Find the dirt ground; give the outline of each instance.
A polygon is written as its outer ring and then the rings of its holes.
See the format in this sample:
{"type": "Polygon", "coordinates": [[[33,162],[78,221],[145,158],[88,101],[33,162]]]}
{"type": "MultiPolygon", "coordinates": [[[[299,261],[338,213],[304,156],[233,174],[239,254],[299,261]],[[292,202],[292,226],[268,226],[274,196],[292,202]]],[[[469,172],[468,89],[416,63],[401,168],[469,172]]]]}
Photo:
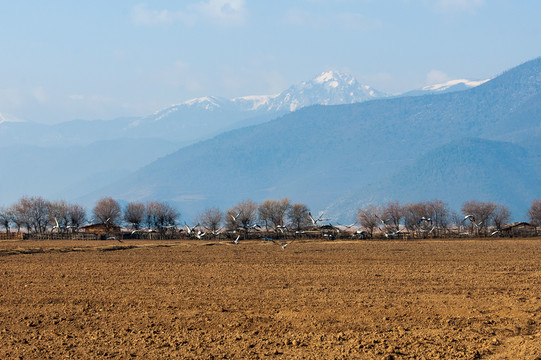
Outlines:
{"type": "Polygon", "coordinates": [[[270,242],[246,241],[236,245],[225,242],[197,241],[123,241],[0,241],[0,359],[89,359],[104,358],[127,359],[211,359],[272,358],[305,359],[541,359],[541,239],[406,241],[294,242],[284,249],[270,242]]]}

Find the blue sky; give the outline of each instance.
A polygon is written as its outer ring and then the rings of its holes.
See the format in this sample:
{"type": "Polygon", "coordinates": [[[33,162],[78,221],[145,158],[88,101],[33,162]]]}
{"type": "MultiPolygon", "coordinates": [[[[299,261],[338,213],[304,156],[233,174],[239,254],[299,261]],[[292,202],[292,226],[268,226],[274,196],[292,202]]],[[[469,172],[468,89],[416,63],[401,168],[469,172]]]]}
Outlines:
{"type": "Polygon", "coordinates": [[[311,79],[323,71],[337,70],[353,74],[362,82],[385,92],[396,93],[452,79],[463,78],[478,80],[492,77],[512,67],[541,55],[541,0],[309,0],[271,1],[239,0],[139,1],[118,0],[112,1],[31,0],[15,1],[0,0],[0,113],[7,117],[49,123],[78,119],[110,119],[121,116],[147,115],[161,108],[199,96],[212,95],[230,98],[244,95],[277,93],[298,82],[311,79]]]}

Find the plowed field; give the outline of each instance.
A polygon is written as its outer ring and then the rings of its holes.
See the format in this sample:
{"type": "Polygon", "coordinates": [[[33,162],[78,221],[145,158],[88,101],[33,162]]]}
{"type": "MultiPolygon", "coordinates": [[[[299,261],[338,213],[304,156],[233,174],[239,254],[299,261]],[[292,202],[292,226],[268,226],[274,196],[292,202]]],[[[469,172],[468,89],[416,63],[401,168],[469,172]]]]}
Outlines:
{"type": "Polygon", "coordinates": [[[284,249],[270,242],[248,241],[235,245],[227,242],[193,241],[174,242],[126,241],[35,241],[0,242],[0,359],[94,359],[98,358],[181,359],[247,358],[334,359],[541,359],[541,239],[492,240],[411,241],[295,242],[284,249]]]}

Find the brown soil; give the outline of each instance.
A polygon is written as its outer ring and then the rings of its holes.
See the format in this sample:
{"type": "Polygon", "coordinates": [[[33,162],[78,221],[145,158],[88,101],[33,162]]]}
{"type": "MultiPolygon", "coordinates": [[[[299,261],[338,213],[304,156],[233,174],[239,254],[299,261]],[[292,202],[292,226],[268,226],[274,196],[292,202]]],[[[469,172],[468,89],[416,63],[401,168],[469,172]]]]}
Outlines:
{"type": "Polygon", "coordinates": [[[513,240],[294,242],[285,249],[268,242],[248,241],[235,245],[225,242],[76,241],[0,242],[0,359],[122,358],[159,359],[177,358],[208,359],[214,358],[401,359],[541,359],[541,239],[513,240]]]}

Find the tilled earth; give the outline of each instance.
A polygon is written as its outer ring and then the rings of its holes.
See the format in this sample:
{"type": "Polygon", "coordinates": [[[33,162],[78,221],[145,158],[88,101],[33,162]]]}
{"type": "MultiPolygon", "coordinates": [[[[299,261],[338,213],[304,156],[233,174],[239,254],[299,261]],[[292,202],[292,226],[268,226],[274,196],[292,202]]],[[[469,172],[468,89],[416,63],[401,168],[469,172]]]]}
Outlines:
{"type": "Polygon", "coordinates": [[[245,358],[350,359],[541,359],[541,239],[491,240],[313,242],[297,240],[284,249],[270,242],[246,241],[236,245],[226,242],[198,241],[36,241],[0,242],[0,359],[94,359],[98,358],[183,359],[245,358]]]}

